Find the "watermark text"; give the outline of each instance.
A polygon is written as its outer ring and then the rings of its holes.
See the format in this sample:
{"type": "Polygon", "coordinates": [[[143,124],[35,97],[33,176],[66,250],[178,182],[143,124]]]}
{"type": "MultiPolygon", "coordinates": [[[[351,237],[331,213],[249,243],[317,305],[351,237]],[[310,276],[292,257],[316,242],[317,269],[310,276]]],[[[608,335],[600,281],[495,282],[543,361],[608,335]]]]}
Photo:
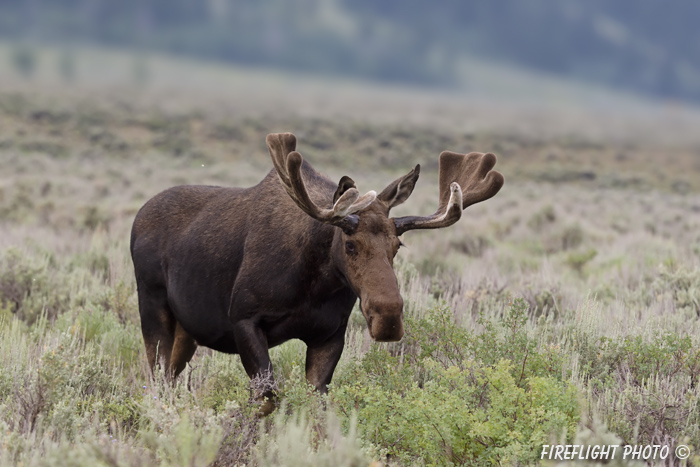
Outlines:
{"type": "MultiPolygon", "coordinates": [[[[591,445],[564,444],[560,445],[543,445],[540,459],[557,460],[613,460],[617,454],[624,460],[664,460],[670,455],[670,446],[662,445],[591,445]]],[[[688,457],[690,453],[690,449],[684,445],[678,445],[673,453],[680,459],[684,459],[688,457]]]]}

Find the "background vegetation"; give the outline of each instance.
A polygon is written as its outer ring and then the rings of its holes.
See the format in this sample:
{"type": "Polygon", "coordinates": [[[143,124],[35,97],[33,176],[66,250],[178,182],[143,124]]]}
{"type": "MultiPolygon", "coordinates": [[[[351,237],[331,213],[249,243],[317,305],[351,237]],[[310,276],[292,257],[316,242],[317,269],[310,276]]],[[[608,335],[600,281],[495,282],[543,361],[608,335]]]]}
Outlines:
{"type": "Polygon", "coordinates": [[[21,41],[19,55],[27,55],[27,48],[36,43],[74,45],[88,42],[235,62],[390,81],[473,88],[470,68],[475,68],[474,57],[565,77],[673,99],[700,100],[700,36],[695,25],[700,9],[693,1],[677,1],[669,4],[652,0],[628,0],[620,1],[538,0],[525,3],[515,0],[441,0],[436,2],[349,0],[254,1],[128,0],[113,2],[106,0],[0,0],[0,38],[21,41]]]}
{"type": "MultiPolygon", "coordinates": [[[[34,77],[22,79],[11,61],[14,49],[6,46],[0,107],[0,465],[371,465],[506,465],[534,463],[544,443],[689,445],[698,464],[700,349],[700,187],[696,111],[608,96],[602,113],[597,97],[610,95],[586,88],[570,102],[537,107],[463,95],[446,95],[413,89],[363,85],[209,65],[192,68],[178,61],[156,57],[139,73],[131,54],[83,48],[75,56],[75,82],[63,74],[60,48],[37,50],[34,77]],[[318,397],[304,382],[303,344],[294,340],[273,350],[272,356],[284,406],[268,419],[257,421],[240,359],[200,348],[175,388],[148,373],[140,333],[128,234],[135,213],[146,200],[168,186],[186,183],[250,186],[272,168],[263,142],[266,133],[294,131],[303,156],[334,180],[347,173],[358,182],[360,190],[379,189],[420,162],[423,176],[412,198],[396,214],[430,214],[436,206],[437,156],[441,150],[496,152],[508,183],[495,199],[469,208],[461,222],[444,231],[407,233],[396,269],[406,306],[406,338],[395,344],[373,344],[358,310],[351,318],[346,348],[327,397],[318,397]],[[110,57],[106,62],[86,61],[84,56],[110,57]]],[[[548,87],[540,92],[557,97],[557,91],[548,87]]]]}

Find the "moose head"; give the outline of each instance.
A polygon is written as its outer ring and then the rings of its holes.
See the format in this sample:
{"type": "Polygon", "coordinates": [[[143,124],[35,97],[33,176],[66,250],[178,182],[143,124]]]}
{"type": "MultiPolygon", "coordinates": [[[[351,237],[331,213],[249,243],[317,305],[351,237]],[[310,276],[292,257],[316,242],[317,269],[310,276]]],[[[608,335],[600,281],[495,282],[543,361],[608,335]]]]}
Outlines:
{"type": "Polygon", "coordinates": [[[316,176],[315,170],[301,170],[305,163],[300,153],[296,151],[296,138],[292,133],[269,134],[266,140],[275,169],[286,192],[302,211],[317,221],[337,227],[332,244],[332,257],[337,272],[360,299],[360,307],[367,322],[370,336],[377,341],[399,341],[403,335],[403,301],[393,269],[393,260],[402,244],[400,237],[405,232],[416,229],[436,229],[450,226],[459,220],[464,209],[471,205],[492,198],[504,185],[504,178],[499,172],[492,170],[496,162],[496,155],[473,152],[465,155],[447,151],[441,153],[439,159],[439,186],[438,207],[434,214],[425,216],[390,217],[390,210],[408,200],[420,175],[420,165],[390,184],[378,194],[372,190],[361,197],[353,180],[347,176],[342,177],[333,196],[331,208],[323,205],[324,195],[327,191],[324,178],[316,176]]]}

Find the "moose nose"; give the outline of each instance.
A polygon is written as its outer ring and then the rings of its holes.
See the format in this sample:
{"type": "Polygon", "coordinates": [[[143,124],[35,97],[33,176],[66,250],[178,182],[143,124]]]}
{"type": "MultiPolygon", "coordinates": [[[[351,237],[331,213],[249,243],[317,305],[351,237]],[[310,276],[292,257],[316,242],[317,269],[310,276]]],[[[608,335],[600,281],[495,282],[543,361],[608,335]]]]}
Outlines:
{"type": "Polygon", "coordinates": [[[398,341],[402,338],[404,333],[403,322],[403,301],[400,296],[391,300],[373,300],[369,302],[367,317],[371,337],[376,341],[381,342],[387,342],[398,341]]]}

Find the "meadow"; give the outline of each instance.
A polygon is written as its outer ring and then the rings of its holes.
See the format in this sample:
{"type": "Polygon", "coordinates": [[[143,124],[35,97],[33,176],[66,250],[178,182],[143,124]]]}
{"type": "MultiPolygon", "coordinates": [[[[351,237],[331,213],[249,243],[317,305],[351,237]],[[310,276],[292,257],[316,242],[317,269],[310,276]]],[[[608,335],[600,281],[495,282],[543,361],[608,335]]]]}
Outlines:
{"type": "MultiPolygon", "coordinates": [[[[689,445],[693,451],[687,465],[700,465],[700,227],[700,143],[696,133],[698,114],[675,104],[612,102],[596,105],[509,103],[471,97],[457,99],[421,91],[304,83],[303,76],[284,82],[264,73],[264,91],[248,94],[260,75],[228,75],[233,89],[222,90],[224,79],[198,93],[203,77],[173,92],[169,82],[142,88],[121,84],[63,86],[13,81],[0,92],[0,465],[291,465],[523,465],[537,463],[543,443],[689,445]],[[380,189],[419,162],[424,168],[414,195],[395,214],[431,214],[437,203],[437,156],[442,150],[495,152],[507,184],[494,199],[469,208],[457,224],[445,230],[407,233],[395,267],[405,302],[406,336],[397,344],[372,343],[359,310],[353,311],[344,353],[327,396],[320,397],[305,384],[303,343],[293,340],[271,351],[282,407],[262,421],[250,399],[249,383],[238,357],[200,349],[174,387],[148,370],[140,331],[135,286],[128,245],[130,224],[141,205],[161,190],[179,184],[251,186],[271,169],[264,135],[289,130],[298,136],[298,149],[318,170],[337,180],[346,173],[355,179],[361,192],[380,189]]],[[[172,70],[164,65],[154,80],[172,70]]]]}

